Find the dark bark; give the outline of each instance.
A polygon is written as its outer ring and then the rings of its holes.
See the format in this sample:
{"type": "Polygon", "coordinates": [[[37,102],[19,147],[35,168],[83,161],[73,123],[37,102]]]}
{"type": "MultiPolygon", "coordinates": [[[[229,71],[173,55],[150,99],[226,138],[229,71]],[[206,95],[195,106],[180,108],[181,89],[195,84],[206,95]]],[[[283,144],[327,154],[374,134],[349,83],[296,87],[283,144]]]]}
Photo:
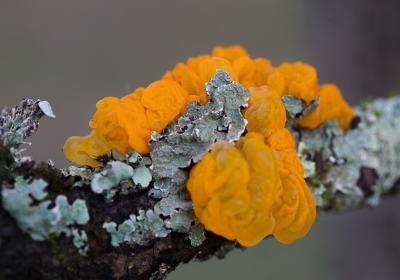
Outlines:
{"type": "MultiPolygon", "coordinates": [[[[173,232],[165,238],[157,238],[148,246],[136,246],[122,245],[118,247],[112,247],[110,243],[110,236],[102,227],[103,221],[112,220],[119,223],[126,219],[133,213],[137,214],[139,209],[151,209],[157,201],[148,197],[147,190],[133,191],[127,196],[116,195],[114,202],[110,204],[105,203],[102,195],[94,194],[89,186],[71,188],[72,184],[81,178],[63,178],[58,170],[45,166],[48,164],[43,163],[33,167],[28,165],[22,170],[18,168],[18,173],[23,174],[27,177],[44,178],[49,182],[48,190],[51,197],[61,193],[67,196],[70,202],[78,198],[86,200],[91,219],[83,228],[88,234],[90,251],[86,257],[79,255],[70,238],[63,236],[50,238],[50,241],[34,241],[26,234],[19,230],[13,218],[0,206],[0,238],[1,242],[0,261],[0,279],[149,279],[153,273],[161,267],[168,272],[174,269],[181,263],[186,263],[195,258],[205,258],[215,253],[227,240],[210,232],[206,232],[206,241],[199,247],[191,246],[187,234],[173,232]]],[[[1,177],[2,181],[7,178],[1,177]]]]}
{"type": "MultiPolygon", "coordinates": [[[[70,238],[52,236],[49,241],[33,241],[28,234],[21,232],[14,220],[0,205],[0,238],[1,242],[0,261],[0,279],[149,279],[153,273],[160,269],[167,273],[173,270],[181,263],[186,263],[194,259],[205,259],[213,255],[218,251],[217,256],[225,252],[226,246],[235,247],[235,243],[227,243],[227,240],[210,232],[206,232],[206,239],[200,247],[191,246],[187,234],[173,232],[165,238],[157,238],[147,246],[131,246],[124,244],[119,247],[112,247],[110,243],[110,236],[102,227],[103,222],[111,220],[121,224],[132,213],[137,214],[139,209],[152,209],[157,201],[148,197],[147,190],[133,191],[126,196],[116,195],[114,202],[110,204],[105,203],[103,196],[92,192],[90,186],[76,187],[72,188],[73,183],[81,178],[77,177],[63,178],[59,170],[49,167],[45,162],[37,165],[26,164],[13,170],[13,172],[32,178],[44,178],[49,184],[48,189],[50,199],[61,193],[67,196],[70,202],[78,198],[85,199],[91,218],[88,224],[82,227],[88,234],[90,248],[86,257],[79,255],[70,238]]],[[[363,167],[359,181],[359,186],[364,190],[368,190],[374,183],[376,179],[375,170],[363,167]]],[[[4,183],[13,183],[11,179],[3,174],[0,179],[4,183]]],[[[389,193],[394,195],[398,190],[397,183],[389,193]]]]}

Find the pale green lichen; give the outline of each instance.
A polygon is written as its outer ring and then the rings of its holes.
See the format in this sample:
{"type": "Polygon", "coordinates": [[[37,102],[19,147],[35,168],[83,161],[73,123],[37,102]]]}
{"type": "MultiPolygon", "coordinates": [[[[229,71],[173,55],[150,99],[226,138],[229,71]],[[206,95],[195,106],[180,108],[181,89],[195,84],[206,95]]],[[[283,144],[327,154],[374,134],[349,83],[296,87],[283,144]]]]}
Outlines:
{"type": "Polygon", "coordinates": [[[73,203],[71,207],[68,202],[67,197],[63,195],[58,195],[55,201],[56,206],[50,211],[56,214],[56,220],[54,223],[54,232],[59,233],[64,232],[68,237],[70,233],[68,226],[72,224],[76,224],[83,225],[87,223],[90,219],[87,207],[85,201],[81,199],[76,199],[73,203]]]}
{"type": "Polygon", "coordinates": [[[306,102],[293,96],[289,95],[284,95],[281,99],[281,100],[284,105],[286,109],[287,114],[290,119],[294,119],[298,117],[304,110],[305,105],[306,107],[306,102]]]}
{"type": "Polygon", "coordinates": [[[133,168],[130,166],[122,162],[115,161],[113,162],[108,162],[104,170],[99,173],[95,174],[91,183],[91,188],[93,192],[97,193],[101,193],[105,190],[107,193],[107,197],[110,198],[112,197],[112,189],[118,186],[118,185],[122,181],[130,179],[133,175],[133,168]]]}
{"type": "Polygon", "coordinates": [[[388,99],[377,99],[370,103],[363,106],[363,108],[357,108],[356,112],[362,119],[356,131],[346,134],[342,142],[333,141],[335,153],[339,154],[356,167],[366,167],[373,168],[379,177],[372,188],[373,195],[366,199],[366,204],[375,205],[379,203],[381,195],[391,189],[400,176],[399,172],[396,171],[400,165],[400,142],[398,136],[400,129],[400,97],[395,97],[388,99]],[[346,145],[344,153],[340,151],[343,144],[346,145]]]}
{"type": "Polygon", "coordinates": [[[58,195],[55,201],[55,206],[49,210],[49,205],[53,203],[49,200],[42,201],[48,195],[44,190],[48,184],[43,179],[35,179],[30,182],[25,180],[21,177],[17,177],[13,189],[3,184],[1,193],[2,197],[2,203],[5,210],[9,212],[11,216],[15,219],[19,228],[23,231],[29,234],[32,239],[39,241],[45,240],[52,234],[58,236],[63,232],[68,238],[71,234],[71,229],[68,227],[75,224],[84,226],[89,220],[89,214],[84,200],[76,199],[71,206],[64,195],[58,195]],[[34,200],[39,203],[36,206],[34,200]]]}
{"type": "Polygon", "coordinates": [[[6,146],[12,148],[18,148],[22,144],[31,144],[28,142],[23,141],[38,129],[39,119],[44,115],[55,117],[51,110],[50,104],[46,101],[34,101],[30,99],[22,99],[19,105],[7,112],[3,111],[0,115],[0,141],[6,146]],[[42,106],[45,111],[41,108],[42,106]]]}
{"type": "MultiPolygon", "coordinates": [[[[63,233],[68,237],[73,236],[73,241],[78,250],[81,255],[85,255],[89,247],[81,242],[87,242],[87,235],[84,231],[79,235],[78,230],[74,228],[69,227],[73,225],[85,225],[89,220],[89,214],[84,200],[77,199],[70,205],[65,195],[58,195],[55,200],[53,209],[48,207],[54,203],[50,200],[44,200],[48,195],[45,189],[49,184],[42,179],[34,179],[30,178],[26,180],[21,176],[16,176],[13,186],[4,181],[1,187],[1,192],[2,206],[15,220],[19,228],[28,234],[33,240],[40,241],[49,239],[53,236],[58,236],[63,233]]],[[[35,102],[29,99],[23,99],[19,105],[8,112],[2,110],[0,114],[0,142],[7,147],[9,147],[13,160],[10,165],[6,162],[0,163],[0,168],[7,170],[12,170],[21,166],[30,164],[33,162],[31,158],[26,156],[22,157],[20,153],[24,150],[17,150],[21,144],[31,144],[23,140],[31,135],[37,130],[39,119],[44,115],[55,118],[49,102],[39,100],[35,102]]],[[[79,170],[79,175],[88,181],[91,179],[84,176],[85,171],[79,170]]],[[[47,162],[48,167],[54,167],[53,161],[49,160],[47,162]]]]}
{"type": "Polygon", "coordinates": [[[130,214],[130,219],[126,220],[118,226],[118,231],[116,223],[112,222],[108,223],[106,221],[103,225],[107,232],[109,232],[111,236],[111,244],[116,247],[122,243],[143,245],[147,245],[152,239],[162,237],[166,237],[170,231],[166,229],[163,220],[156,214],[150,209],[146,212],[143,210],[139,210],[139,215],[130,214]]]}
{"type": "Polygon", "coordinates": [[[61,170],[61,174],[65,177],[72,176],[76,177],[80,177],[82,179],[79,181],[75,182],[73,186],[81,187],[86,184],[87,185],[91,184],[92,179],[93,179],[95,173],[91,170],[83,167],[70,166],[70,167],[62,169],[61,170]]]}
{"type": "Polygon", "coordinates": [[[183,200],[180,195],[176,194],[170,194],[157,203],[155,206],[154,210],[156,214],[161,214],[164,216],[169,216],[170,218],[165,221],[166,226],[174,231],[188,233],[190,241],[193,246],[199,246],[205,240],[204,233],[204,226],[200,223],[195,215],[193,208],[193,202],[189,200],[183,200]]]}
{"type": "MultiPolygon", "coordinates": [[[[133,170],[133,174],[132,178],[135,184],[139,186],[141,188],[147,188],[152,180],[152,176],[149,169],[145,166],[151,164],[151,160],[149,158],[145,157],[140,161],[139,166],[138,166],[133,170]]],[[[132,155],[129,159],[130,163],[132,160],[132,155]]]]}
{"type": "Polygon", "coordinates": [[[93,178],[90,183],[92,191],[96,193],[101,193],[105,192],[105,198],[107,202],[112,202],[114,195],[118,192],[125,195],[127,194],[129,189],[135,187],[142,188],[147,188],[152,180],[152,176],[148,167],[147,166],[151,164],[151,160],[147,157],[141,157],[136,151],[132,150],[130,151],[124,156],[112,149],[110,158],[116,161],[109,161],[104,169],[99,169],[99,172],[90,172],[86,175],[83,170],[72,169],[68,171],[64,170],[64,175],[71,175],[92,176],[93,178]]]}
{"type": "Polygon", "coordinates": [[[230,83],[230,77],[225,71],[217,70],[217,73],[206,86],[206,91],[211,100],[204,106],[199,102],[193,102],[189,103],[183,116],[175,123],[171,122],[161,134],[152,131],[150,148],[152,149],[151,156],[153,163],[150,168],[155,179],[168,178],[172,178],[179,168],[184,168],[190,166],[190,164],[198,162],[211,148],[215,142],[225,140],[231,142],[238,140],[244,131],[246,122],[241,113],[239,108],[247,106],[247,102],[250,96],[248,90],[238,83],[230,83]]]}
{"type": "Polygon", "coordinates": [[[119,246],[120,243],[126,242],[130,242],[131,240],[131,235],[134,230],[135,230],[135,226],[131,220],[127,220],[118,226],[118,231],[117,228],[117,224],[113,222],[107,223],[107,222],[103,224],[103,229],[104,227],[109,234],[110,232],[111,238],[111,245],[115,247],[119,246]]]}
{"type": "MultiPolygon", "coordinates": [[[[389,99],[377,99],[362,103],[360,107],[355,109],[360,122],[356,128],[350,129],[345,133],[340,129],[336,120],[330,120],[315,129],[306,129],[294,124],[297,119],[293,119],[287,123],[288,129],[294,134],[298,144],[298,152],[305,169],[305,176],[318,206],[324,208],[329,206],[338,209],[348,209],[364,203],[371,205],[375,205],[379,203],[381,195],[391,189],[400,176],[400,173],[396,171],[400,165],[400,142],[397,136],[400,130],[400,97],[394,97],[389,99]],[[363,166],[375,170],[378,178],[371,189],[372,195],[364,193],[362,189],[357,185],[360,178],[360,171],[363,166]],[[313,172],[311,162],[317,163],[316,172],[313,172]]],[[[299,111],[302,103],[293,97],[286,97],[284,103],[287,109],[288,118],[295,118],[310,112],[299,111]]]]}
{"type": "Polygon", "coordinates": [[[86,232],[87,231],[82,230],[80,234],[78,230],[79,229],[72,228],[73,243],[76,248],[78,248],[78,253],[83,256],[85,256],[87,255],[88,247],[88,238],[86,232]]]}
{"type": "Polygon", "coordinates": [[[312,161],[307,159],[307,147],[305,143],[303,142],[299,142],[298,147],[297,153],[299,157],[301,160],[304,170],[304,178],[309,178],[315,175],[316,170],[315,167],[315,162],[312,161]]]}
{"type": "Polygon", "coordinates": [[[305,116],[309,114],[316,109],[319,104],[319,97],[317,96],[315,100],[313,100],[310,104],[306,106],[306,102],[294,96],[288,95],[284,95],[281,99],[282,102],[286,109],[287,115],[288,116],[287,121],[287,125],[291,125],[293,124],[302,117],[305,116]]]}
{"type": "Polygon", "coordinates": [[[331,165],[329,171],[326,175],[325,181],[326,185],[330,186],[331,190],[334,194],[343,194],[342,202],[337,204],[337,209],[346,209],[357,206],[361,202],[364,197],[362,190],[357,186],[357,182],[359,178],[360,174],[360,170],[357,166],[350,164],[344,164],[346,165],[339,166],[331,165]]]}
{"type": "Polygon", "coordinates": [[[323,160],[329,160],[331,161],[335,159],[334,154],[331,148],[332,143],[333,139],[343,137],[343,133],[338,124],[336,120],[329,120],[315,129],[297,128],[301,136],[301,141],[306,143],[309,154],[308,154],[312,159],[315,153],[321,153],[323,160]]]}
{"type": "Polygon", "coordinates": [[[24,177],[17,177],[15,180],[15,190],[19,195],[27,197],[30,195],[34,198],[39,201],[44,199],[47,195],[47,193],[43,191],[48,185],[49,184],[42,179],[36,179],[32,181],[33,182],[29,184],[22,178],[24,177]]]}
{"type": "Polygon", "coordinates": [[[195,216],[190,196],[185,187],[188,175],[182,168],[188,167],[192,164],[198,162],[211,148],[215,142],[224,140],[231,142],[238,140],[245,130],[246,121],[241,113],[241,108],[247,107],[250,95],[247,89],[235,82],[231,83],[228,73],[218,69],[216,75],[205,85],[207,94],[211,98],[204,107],[201,102],[193,102],[189,103],[183,116],[175,123],[171,122],[161,134],[153,132],[150,145],[152,151],[151,156],[153,163],[150,168],[155,181],[154,188],[149,191],[150,196],[162,199],[155,206],[155,213],[170,217],[165,220],[165,225],[175,231],[188,233],[192,246],[198,246],[205,240],[204,233],[204,227],[195,216]]]}
{"type": "Polygon", "coordinates": [[[0,169],[6,170],[10,175],[12,170],[24,161],[30,160],[30,157],[23,157],[22,153],[25,149],[18,150],[19,146],[23,144],[31,145],[31,143],[25,141],[25,139],[33,134],[38,128],[39,120],[42,116],[47,115],[51,117],[56,117],[50,113],[51,108],[49,102],[37,100],[36,102],[30,99],[25,99],[23,98],[19,105],[8,111],[2,109],[0,112],[0,145],[9,148],[10,153],[8,158],[0,158],[0,169]],[[46,112],[42,111],[41,104],[46,112]]]}
{"type": "Polygon", "coordinates": [[[194,210],[183,211],[178,209],[171,214],[169,219],[165,221],[166,226],[174,231],[179,232],[188,233],[189,238],[192,246],[200,246],[205,239],[204,232],[205,229],[203,224],[201,224],[195,215],[194,210]]]}
{"type": "Polygon", "coordinates": [[[128,159],[128,161],[130,164],[134,164],[141,161],[142,157],[134,150],[130,150],[126,156],[128,159]]]}
{"type": "Polygon", "coordinates": [[[190,196],[187,191],[185,187],[188,179],[188,173],[182,169],[179,169],[175,172],[175,176],[172,178],[166,178],[160,179],[154,182],[153,188],[149,190],[149,196],[159,199],[167,197],[170,194],[179,194],[181,199],[185,200],[189,200],[190,196]]]}
{"type": "MultiPolygon", "coordinates": [[[[147,220],[151,221],[149,214],[155,215],[152,219],[157,223],[149,222],[149,226],[143,231],[144,224],[140,231],[144,232],[143,236],[137,234],[137,226],[132,219],[124,221],[119,227],[113,222],[104,224],[105,229],[110,232],[113,247],[123,242],[142,245],[148,243],[149,239],[160,236],[160,229],[164,236],[167,229],[188,234],[192,245],[197,247],[205,240],[204,233],[204,227],[198,220],[193,211],[193,204],[185,187],[189,175],[184,169],[197,162],[208,152],[216,141],[224,140],[232,142],[238,140],[245,129],[246,122],[241,113],[241,108],[246,107],[250,96],[248,91],[238,83],[231,83],[229,75],[223,71],[217,70],[217,73],[206,86],[207,93],[211,99],[204,107],[201,102],[193,102],[189,103],[184,114],[177,123],[171,122],[161,134],[152,131],[150,144],[152,164],[150,168],[154,183],[148,194],[152,197],[160,200],[154,207],[154,212],[146,212],[147,220]]],[[[136,185],[148,186],[151,179],[143,168],[151,162],[143,159],[134,171],[133,179],[136,185]]],[[[133,153],[128,157],[128,162],[137,162],[139,154],[133,153]]]]}
{"type": "Polygon", "coordinates": [[[326,190],[327,190],[323,184],[321,184],[317,187],[315,187],[311,188],[311,190],[314,200],[316,206],[319,207],[323,207],[325,203],[322,197],[326,190]]]}

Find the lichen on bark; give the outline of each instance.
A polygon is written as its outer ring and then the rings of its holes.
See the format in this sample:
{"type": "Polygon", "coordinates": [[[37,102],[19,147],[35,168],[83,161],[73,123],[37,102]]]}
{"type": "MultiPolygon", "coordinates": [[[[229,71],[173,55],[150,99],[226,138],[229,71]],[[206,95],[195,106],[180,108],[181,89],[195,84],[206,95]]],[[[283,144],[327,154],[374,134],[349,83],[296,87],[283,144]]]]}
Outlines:
{"type": "MultiPolygon", "coordinates": [[[[20,267],[20,277],[35,279],[48,279],[57,277],[90,278],[104,279],[129,277],[137,279],[162,279],[180,263],[210,258],[210,256],[225,256],[228,251],[241,246],[205,230],[204,240],[194,240],[200,245],[194,248],[185,228],[190,228],[195,217],[185,214],[192,207],[185,186],[187,171],[178,167],[169,177],[153,175],[153,180],[147,188],[135,184],[132,178],[119,183],[112,201],[105,201],[104,196],[108,192],[94,193],[89,185],[93,177],[103,171],[80,167],[71,167],[62,171],[47,163],[36,164],[31,158],[22,156],[18,149],[19,144],[24,143],[25,138],[37,129],[38,119],[43,113],[36,102],[24,100],[21,107],[10,112],[1,111],[2,121],[0,151],[0,181],[2,192],[0,203],[0,236],[1,244],[0,265],[1,277],[11,278],[20,267]],[[28,195],[43,201],[43,184],[38,183],[42,179],[46,184],[47,199],[56,203],[58,197],[63,197],[71,203],[79,199],[85,202],[90,219],[87,223],[74,225],[65,224],[73,237],[67,238],[65,234],[51,233],[45,237],[46,241],[34,241],[29,232],[18,226],[18,220],[7,208],[4,194],[15,189],[21,177],[27,185],[37,184],[37,188],[28,195]],[[130,219],[136,227],[139,217],[143,217],[141,226],[148,230],[148,225],[171,230],[170,234],[148,234],[144,243],[135,242],[128,227],[130,242],[126,242],[125,233],[118,237],[113,245],[111,235],[102,227],[106,224],[111,231],[130,219]],[[17,121],[16,126],[10,126],[9,121],[17,121]],[[19,128],[18,132],[10,131],[11,127],[19,128]]],[[[306,167],[306,180],[314,195],[319,212],[356,208],[365,205],[376,205],[384,195],[398,193],[400,175],[397,168],[399,164],[400,139],[396,136],[400,131],[400,97],[378,99],[356,108],[357,117],[353,121],[351,128],[345,134],[333,119],[313,130],[305,129],[295,124],[296,119],[307,113],[304,109],[304,104],[290,97],[286,103],[297,102],[288,111],[288,128],[296,140],[299,155],[306,167]]],[[[135,167],[134,152],[127,156],[104,158],[104,162],[117,162],[135,167]]],[[[158,140],[166,139],[173,130],[173,126],[169,126],[165,134],[155,135],[158,140]]],[[[226,133],[226,128],[218,127],[218,133],[226,133]]],[[[188,130],[182,127],[182,133],[188,130]]],[[[191,125],[190,119],[185,124],[191,125]]]]}
{"type": "Polygon", "coordinates": [[[312,130],[296,126],[293,115],[287,114],[293,120],[288,122],[289,129],[296,135],[297,144],[300,149],[299,154],[305,167],[313,163],[316,169],[305,177],[320,210],[335,209],[344,209],[355,208],[363,204],[375,206],[379,203],[381,196],[392,188],[400,176],[397,167],[400,163],[400,159],[397,155],[400,150],[400,142],[396,134],[400,131],[400,96],[384,99],[377,99],[371,102],[364,103],[363,106],[355,107],[356,116],[349,130],[343,133],[336,120],[331,120],[312,130]],[[365,170],[370,170],[369,173],[373,173],[376,180],[367,186],[363,185],[365,170]]]}

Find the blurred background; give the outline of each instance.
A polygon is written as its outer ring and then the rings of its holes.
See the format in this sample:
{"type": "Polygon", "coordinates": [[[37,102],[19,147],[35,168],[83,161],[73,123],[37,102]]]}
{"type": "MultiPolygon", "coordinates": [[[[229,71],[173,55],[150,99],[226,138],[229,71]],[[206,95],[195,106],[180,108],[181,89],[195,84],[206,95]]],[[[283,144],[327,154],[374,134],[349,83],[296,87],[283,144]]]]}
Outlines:
{"type": "MultiPolygon", "coordinates": [[[[87,135],[90,130],[88,123],[95,111],[95,102],[107,96],[123,96],[158,79],[178,62],[184,62],[189,57],[212,52],[213,46],[239,44],[245,47],[252,57],[267,57],[277,66],[282,62],[304,61],[317,68],[320,83],[336,83],[341,89],[345,99],[354,105],[367,96],[385,96],[389,90],[400,89],[400,2],[395,0],[376,1],[372,0],[325,0],[255,0],[239,1],[217,0],[187,1],[183,0],[109,1],[88,0],[53,1],[49,0],[25,1],[12,1],[0,0],[0,107],[14,107],[23,97],[50,101],[57,119],[42,118],[38,132],[28,140],[34,144],[25,152],[38,161],[52,159],[59,169],[70,165],[61,152],[65,140],[72,135],[87,135]]],[[[202,263],[196,262],[179,266],[167,279],[374,279],[398,279],[400,252],[400,199],[390,199],[376,208],[320,217],[306,237],[289,246],[280,244],[271,238],[243,252],[239,250],[232,252],[223,260],[213,260],[202,263]]]]}

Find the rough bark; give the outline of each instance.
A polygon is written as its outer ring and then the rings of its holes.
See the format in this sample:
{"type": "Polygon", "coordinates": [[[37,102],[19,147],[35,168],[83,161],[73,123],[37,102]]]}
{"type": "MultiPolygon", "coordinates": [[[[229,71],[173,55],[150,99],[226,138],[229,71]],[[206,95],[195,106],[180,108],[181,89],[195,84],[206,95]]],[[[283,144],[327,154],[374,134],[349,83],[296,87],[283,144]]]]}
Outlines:
{"type": "Polygon", "coordinates": [[[157,238],[147,246],[135,246],[123,245],[119,247],[112,247],[110,243],[110,236],[101,226],[108,217],[117,222],[121,222],[131,213],[137,213],[137,209],[150,209],[155,203],[155,199],[149,199],[146,190],[132,193],[127,196],[122,197],[118,195],[112,204],[105,203],[103,197],[95,194],[90,190],[90,186],[85,186],[81,188],[71,188],[76,178],[62,179],[59,171],[44,164],[40,164],[32,167],[27,167],[17,172],[21,174],[35,178],[45,178],[50,182],[49,189],[54,194],[58,192],[66,194],[71,201],[77,198],[84,198],[87,203],[91,219],[84,229],[88,233],[90,250],[88,256],[84,257],[78,254],[70,239],[63,236],[52,238],[48,241],[33,241],[27,234],[20,231],[13,218],[0,206],[0,238],[1,242],[0,265],[0,279],[149,279],[153,273],[159,269],[163,269],[168,272],[174,269],[181,263],[186,263],[197,258],[205,258],[216,253],[227,240],[210,232],[206,232],[206,241],[198,247],[191,246],[186,234],[173,232],[165,238],[157,238]]]}
{"type": "MultiPolygon", "coordinates": [[[[103,194],[97,194],[92,191],[89,184],[74,188],[75,183],[83,179],[78,176],[62,176],[61,171],[52,167],[51,163],[36,163],[31,160],[22,160],[13,167],[13,149],[0,142],[0,176],[0,184],[3,189],[12,189],[16,176],[22,176],[27,181],[41,178],[47,182],[48,199],[52,200],[61,194],[65,195],[70,203],[77,199],[83,199],[88,209],[90,221],[81,227],[88,235],[88,256],[80,255],[72,241],[63,234],[59,236],[53,235],[49,236],[46,241],[35,241],[26,233],[21,231],[14,219],[4,208],[0,199],[0,279],[154,279],[162,279],[179,265],[197,259],[207,259],[213,256],[222,257],[230,250],[240,245],[207,231],[205,233],[206,240],[198,247],[193,247],[186,233],[171,232],[164,238],[155,238],[146,246],[122,244],[118,247],[113,247],[110,243],[110,234],[103,229],[104,222],[112,221],[120,224],[132,214],[138,215],[138,209],[153,209],[158,200],[148,196],[148,189],[130,189],[127,195],[116,194],[112,203],[106,203],[103,194]],[[12,165],[12,169],[4,168],[12,165]]],[[[376,104],[364,105],[365,109],[360,117],[354,119],[351,130],[344,136],[339,134],[336,139],[341,139],[339,143],[345,147],[334,147],[334,138],[323,148],[312,153],[313,157],[305,160],[316,163],[316,172],[308,178],[309,187],[317,189],[318,185],[326,180],[326,186],[332,186],[326,194],[320,196],[322,200],[319,204],[319,211],[333,211],[359,207],[376,202],[368,202],[375,194],[378,198],[398,194],[400,187],[399,178],[389,187],[376,188],[382,174],[373,167],[360,165],[355,188],[363,191],[357,199],[353,199],[356,195],[343,192],[335,188],[327,175],[334,168],[346,169],[346,165],[351,163],[350,156],[348,162],[340,163],[340,157],[338,148],[345,148],[347,144],[351,145],[351,139],[343,138],[351,132],[362,133],[372,131],[365,128],[360,128],[360,123],[367,122],[373,113],[384,121],[388,118],[398,119],[399,112],[393,104],[400,104],[399,98],[392,99],[376,104]],[[332,161],[332,156],[326,155],[326,149],[331,150],[337,161],[332,161]],[[378,114],[375,106],[382,106],[382,112],[378,114]]],[[[315,145],[315,143],[307,142],[305,136],[313,131],[300,130],[294,126],[293,133],[310,145],[315,145]]],[[[336,129],[328,125],[320,128],[320,132],[328,134],[336,129]]],[[[392,169],[390,174],[398,178],[399,174],[397,169],[392,169]]],[[[378,121],[370,121],[370,127],[379,126],[378,121]]],[[[379,130],[375,133],[386,133],[379,130]]],[[[393,129],[400,129],[397,125],[393,129]]],[[[319,149],[317,145],[312,148],[319,149]]]]}

